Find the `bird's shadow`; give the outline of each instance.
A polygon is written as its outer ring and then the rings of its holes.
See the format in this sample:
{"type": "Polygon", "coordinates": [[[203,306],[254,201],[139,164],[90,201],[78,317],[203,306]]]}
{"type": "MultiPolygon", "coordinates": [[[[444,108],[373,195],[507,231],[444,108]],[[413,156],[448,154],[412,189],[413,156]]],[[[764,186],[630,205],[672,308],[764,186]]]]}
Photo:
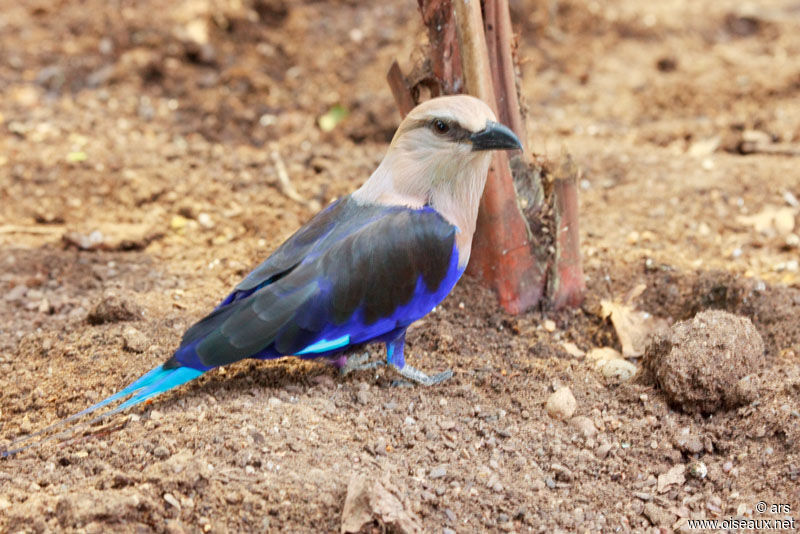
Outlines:
{"type": "MultiPolygon", "coordinates": [[[[323,359],[303,359],[295,357],[285,357],[277,359],[265,360],[248,359],[226,366],[220,371],[211,371],[189,384],[189,391],[182,395],[175,395],[156,403],[149,404],[148,409],[156,406],[169,407],[182,399],[203,394],[211,395],[216,399],[239,396],[243,394],[250,395],[254,389],[272,393],[289,390],[294,395],[324,384],[331,386],[338,384],[346,384],[359,379],[359,373],[355,372],[342,376],[337,368],[323,359]]],[[[379,350],[362,348],[353,353],[370,352],[370,359],[380,359],[379,350]]]]}

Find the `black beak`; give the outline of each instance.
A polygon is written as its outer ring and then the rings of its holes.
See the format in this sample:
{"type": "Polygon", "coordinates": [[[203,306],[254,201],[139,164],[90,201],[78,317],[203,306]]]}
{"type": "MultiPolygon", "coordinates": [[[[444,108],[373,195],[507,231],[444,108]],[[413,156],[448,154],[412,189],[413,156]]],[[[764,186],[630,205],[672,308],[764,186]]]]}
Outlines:
{"type": "Polygon", "coordinates": [[[519,140],[512,130],[502,124],[492,121],[488,121],[484,130],[471,134],[469,138],[472,142],[472,151],[507,149],[510,150],[521,150],[522,146],[519,140]]]}

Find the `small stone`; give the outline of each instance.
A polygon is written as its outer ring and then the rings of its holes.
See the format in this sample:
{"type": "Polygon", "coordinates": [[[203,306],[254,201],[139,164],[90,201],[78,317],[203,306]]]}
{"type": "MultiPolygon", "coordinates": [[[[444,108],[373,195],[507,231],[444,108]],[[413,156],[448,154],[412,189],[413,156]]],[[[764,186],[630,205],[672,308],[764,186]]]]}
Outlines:
{"type": "Polygon", "coordinates": [[[678,431],[673,440],[676,448],[681,451],[690,454],[700,454],[704,449],[704,445],[702,439],[698,436],[691,433],[688,427],[686,427],[678,431]]]}
{"type": "Polygon", "coordinates": [[[429,474],[429,478],[434,479],[442,478],[442,477],[446,476],[447,472],[446,467],[444,466],[438,466],[431,470],[429,474]]]}
{"type": "Polygon", "coordinates": [[[722,471],[727,474],[728,473],[733,469],[733,464],[731,461],[727,461],[725,462],[724,462],[722,467],[722,471]]]}
{"type": "Polygon", "coordinates": [[[574,416],[570,421],[570,425],[579,431],[583,437],[587,439],[596,436],[597,430],[593,422],[590,418],[583,416],[574,416]]]}
{"type": "Polygon", "coordinates": [[[633,492],[633,496],[641,500],[646,502],[652,500],[652,496],[650,493],[644,492],[633,492]]]}
{"type": "Polygon", "coordinates": [[[171,455],[169,451],[166,447],[162,445],[155,448],[153,452],[153,455],[157,458],[162,460],[167,458],[171,455]]]}
{"type": "Polygon", "coordinates": [[[143,353],[148,347],[148,342],[146,337],[140,331],[133,327],[129,326],[124,329],[122,336],[123,338],[123,345],[126,350],[137,353],[143,353]]]}
{"type": "Polygon", "coordinates": [[[373,450],[374,455],[379,456],[385,456],[387,453],[387,443],[385,438],[379,437],[376,441],[374,445],[373,450]]]}
{"type": "Polygon", "coordinates": [[[573,416],[577,408],[577,403],[571,391],[568,387],[562,387],[550,395],[546,402],[545,407],[547,414],[556,419],[566,420],[573,416]]]}
{"type": "Polygon", "coordinates": [[[637,371],[637,366],[629,361],[622,358],[613,358],[611,359],[604,359],[596,362],[596,366],[600,371],[602,375],[608,378],[616,378],[622,381],[626,381],[633,377],[637,371]]]}
{"type": "Polygon", "coordinates": [[[186,530],[180,521],[173,519],[166,520],[165,529],[166,534],[185,534],[186,530]]]}
{"type": "Polygon", "coordinates": [[[416,423],[414,419],[410,416],[407,416],[404,420],[404,424],[408,426],[411,426],[415,424],[416,423]]]}
{"type": "Polygon", "coordinates": [[[211,217],[208,213],[200,213],[197,218],[197,220],[200,226],[206,229],[210,229],[214,227],[214,222],[211,217]]]}
{"type": "Polygon", "coordinates": [[[650,522],[654,526],[670,526],[675,522],[676,516],[675,516],[666,510],[651,502],[649,502],[644,505],[643,514],[650,522]]]}
{"type": "Polygon", "coordinates": [[[554,332],[556,329],[556,323],[552,320],[549,319],[544,321],[543,325],[545,330],[549,332],[554,332]]]}
{"type": "Polygon", "coordinates": [[[360,389],[356,394],[356,399],[358,403],[365,405],[369,403],[370,401],[370,395],[368,391],[364,389],[360,389]]]}
{"type": "Polygon", "coordinates": [[[456,520],[456,516],[454,512],[449,508],[446,508],[444,512],[447,518],[450,522],[455,522],[456,520]]]}
{"type": "Polygon", "coordinates": [[[556,478],[558,480],[566,482],[569,482],[573,480],[573,475],[570,469],[562,465],[555,463],[551,464],[551,470],[555,472],[556,478]]]}
{"type": "Polygon", "coordinates": [[[178,500],[170,493],[165,493],[163,497],[166,502],[178,510],[180,510],[181,506],[178,500]]]}
{"type": "Polygon", "coordinates": [[[268,406],[273,409],[275,409],[281,406],[283,402],[279,399],[275,397],[270,397],[268,400],[268,406]]]}
{"type": "Polygon", "coordinates": [[[565,342],[561,345],[566,353],[576,358],[582,358],[586,355],[585,351],[581,350],[575,343],[569,342],[565,342]]]}
{"type": "Polygon", "coordinates": [[[51,313],[52,309],[52,307],[48,299],[45,298],[40,301],[38,308],[39,313],[51,313]]]}
{"type": "Polygon", "coordinates": [[[612,448],[611,444],[600,444],[595,451],[595,455],[600,459],[605,459],[608,455],[612,448]]]}
{"type": "Polygon", "coordinates": [[[695,478],[699,479],[703,479],[707,476],[708,472],[707,467],[704,462],[698,461],[689,463],[687,470],[689,475],[695,478]]]}
{"type": "Polygon", "coordinates": [[[685,481],[685,477],[684,475],[686,468],[684,464],[679,464],[674,466],[667,472],[658,476],[657,489],[659,493],[664,493],[672,485],[682,485],[685,481]]]}
{"type": "Polygon", "coordinates": [[[20,432],[24,434],[28,434],[33,431],[32,430],[32,424],[28,415],[25,415],[22,420],[21,424],[20,425],[20,432]]]}
{"type": "Polygon", "coordinates": [[[28,291],[28,289],[25,285],[19,284],[21,285],[17,285],[7,292],[4,297],[5,300],[10,302],[19,301],[23,299],[28,291]]]}

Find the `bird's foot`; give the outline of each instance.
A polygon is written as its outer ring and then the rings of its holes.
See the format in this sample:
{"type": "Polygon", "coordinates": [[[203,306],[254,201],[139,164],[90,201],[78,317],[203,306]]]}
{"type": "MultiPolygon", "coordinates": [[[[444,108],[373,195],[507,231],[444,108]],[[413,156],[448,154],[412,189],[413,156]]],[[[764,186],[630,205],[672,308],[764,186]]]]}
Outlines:
{"type": "MultiPolygon", "coordinates": [[[[399,375],[411,382],[425,386],[430,386],[438,384],[452,377],[454,373],[450,370],[430,376],[419,370],[407,364],[400,368],[393,366],[399,375]]],[[[403,381],[399,381],[400,383],[395,385],[402,385],[403,381]]]]}
{"type": "Polygon", "coordinates": [[[343,376],[355,371],[368,370],[373,369],[379,366],[384,365],[384,361],[380,360],[373,361],[371,362],[367,361],[369,357],[369,353],[361,353],[363,354],[353,355],[348,357],[346,362],[340,369],[340,375],[343,376]]]}

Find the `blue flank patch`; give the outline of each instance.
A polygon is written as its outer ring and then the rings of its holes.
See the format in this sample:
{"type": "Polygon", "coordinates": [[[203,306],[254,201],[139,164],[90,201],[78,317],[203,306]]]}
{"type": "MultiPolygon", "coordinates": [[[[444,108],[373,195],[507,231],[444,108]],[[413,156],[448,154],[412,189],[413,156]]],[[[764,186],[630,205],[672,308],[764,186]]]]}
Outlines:
{"type": "Polygon", "coordinates": [[[303,355],[311,353],[321,353],[341,348],[350,343],[350,335],[345,335],[330,341],[324,339],[317,342],[296,353],[296,355],[303,355]]]}

